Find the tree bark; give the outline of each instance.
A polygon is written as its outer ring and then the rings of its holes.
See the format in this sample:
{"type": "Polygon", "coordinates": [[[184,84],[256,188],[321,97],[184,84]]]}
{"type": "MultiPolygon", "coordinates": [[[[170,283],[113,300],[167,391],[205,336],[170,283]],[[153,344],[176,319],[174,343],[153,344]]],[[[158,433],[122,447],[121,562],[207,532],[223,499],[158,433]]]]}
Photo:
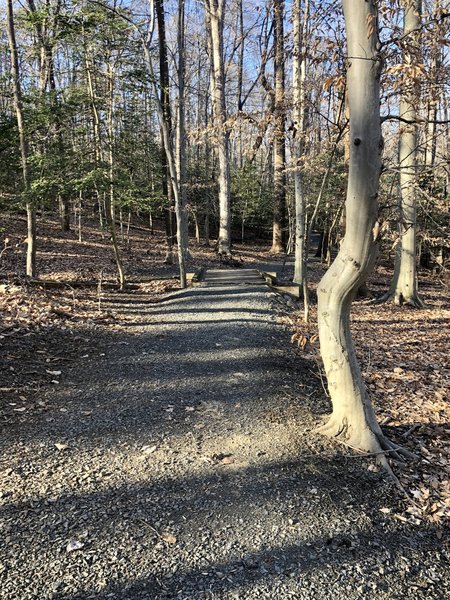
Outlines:
{"type": "Polygon", "coordinates": [[[186,206],[186,139],[185,116],[185,0],[178,0],[177,29],[177,44],[178,58],[177,71],[178,93],[178,114],[176,135],[177,139],[176,148],[176,154],[177,170],[179,186],[181,215],[182,217],[180,225],[182,229],[181,233],[177,234],[179,242],[183,245],[181,249],[185,258],[187,257],[189,240],[188,217],[186,206]]]}
{"type": "MultiPolygon", "coordinates": [[[[416,200],[418,140],[417,135],[417,108],[419,100],[419,83],[413,76],[404,74],[400,105],[400,116],[410,122],[401,124],[399,150],[400,174],[400,187],[399,210],[400,214],[399,233],[393,279],[389,291],[380,301],[392,300],[396,305],[407,304],[416,307],[422,307],[423,303],[418,294],[416,247],[417,219],[416,200]]],[[[420,0],[404,0],[404,33],[405,39],[404,62],[407,66],[415,66],[419,61],[420,0]]]]}
{"type": "MultiPolygon", "coordinates": [[[[169,80],[169,68],[166,39],[165,19],[164,10],[164,0],[155,0],[155,8],[158,33],[159,63],[160,97],[165,121],[168,125],[170,133],[172,130],[172,123],[170,103],[169,80]]],[[[173,244],[175,236],[173,230],[172,213],[174,202],[173,191],[164,142],[164,133],[162,127],[160,127],[161,141],[161,168],[163,195],[167,198],[167,206],[165,210],[166,254],[164,262],[167,264],[173,264],[173,244]]]]}
{"type": "Polygon", "coordinates": [[[34,203],[30,197],[31,191],[31,178],[29,166],[29,144],[24,117],[22,93],[20,78],[20,73],[14,22],[14,14],[12,0],[7,0],[7,25],[9,46],[11,55],[11,74],[13,86],[14,102],[19,135],[22,169],[23,185],[24,193],[26,200],[27,224],[27,243],[26,266],[26,276],[33,278],[36,276],[36,213],[34,203]]]}
{"type": "Polygon", "coordinates": [[[105,196],[105,210],[107,223],[109,228],[120,288],[122,290],[125,285],[125,277],[117,239],[115,223],[115,195],[114,174],[115,170],[114,159],[114,129],[113,125],[114,113],[114,75],[112,66],[108,63],[107,68],[108,102],[107,119],[108,141],[108,159],[109,191],[105,196]]]}
{"type": "Polygon", "coordinates": [[[225,0],[207,0],[205,8],[211,58],[212,78],[211,76],[214,121],[214,125],[218,158],[219,210],[219,221],[218,254],[226,256],[231,256],[231,242],[230,167],[229,132],[226,121],[225,79],[223,51],[223,33],[225,0]]]}
{"type": "Polygon", "coordinates": [[[273,0],[274,20],[274,34],[275,54],[274,63],[275,91],[274,118],[275,122],[273,158],[274,178],[274,199],[273,220],[272,253],[282,253],[285,248],[285,236],[284,232],[286,205],[285,180],[285,91],[284,86],[285,82],[284,61],[284,0],[273,0]]]}
{"type": "MultiPolygon", "coordinates": [[[[157,87],[150,48],[151,36],[144,40],[142,38],[145,61],[153,88],[155,96],[157,113],[160,127],[162,132],[162,139],[168,167],[170,175],[170,182],[173,191],[175,204],[175,210],[177,226],[179,275],[181,288],[186,288],[187,284],[186,276],[185,259],[183,251],[183,232],[182,219],[183,219],[181,202],[180,189],[176,165],[175,151],[174,151],[172,135],[171,124],[167,119],[162,98],[157,87]]],[[[164,14],[163,4],[163,0],[157,0],[161,5],[162,14],[164,14]]],[[[151,12],[153,13],[153,1],[149,0],[151,12]]]]}
{"type": "MultiPolygon", "coordinates": [[[[360,450],[377,453],[393,447],[384,437],[376,419],[362,376],[355,352],[350,329],[350,311],[352,302],[358,289],[365,280],[375,260],[379,230],[378,215],[378,189],[381,166],[380,85],[381,60],[377,50],[379,46],[376,5],[375,0],[343,0],[343,5],[347,36],[348,58],[347,84],[350,116],[350,162],[346,206],[346,233],[337,257],[318,285],[318,321],[321,353],[327,378],[333,409],[330,420],[318,430],[360,450]]],[[[384,453],[378,458],[387,465],[384,453]]]]}
{"type": "Polygon", "coordinates": [[[306,201],[305,197],[303,175],[305,147],[306,103],[305,83],[306,79],[306,53],[305,49],[309,11],[309,0],[305,0],[303,11],[303,23],[302,19],[302,0],[296,0],[294,8],[293,23],[294,48],[293,67],[293,86],[295,134],[294,154],[295,162],[294,180],[295,198],[295,245],[294,280],[302,289],[306,286],[307,257],[306,252],[306,201]]]}

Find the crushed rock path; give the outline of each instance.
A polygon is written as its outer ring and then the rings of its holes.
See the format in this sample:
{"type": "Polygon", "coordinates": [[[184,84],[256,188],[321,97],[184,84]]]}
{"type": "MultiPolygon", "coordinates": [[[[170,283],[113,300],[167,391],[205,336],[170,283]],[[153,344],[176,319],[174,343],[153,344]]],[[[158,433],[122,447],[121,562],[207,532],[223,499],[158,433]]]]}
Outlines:
{"type": "Polygon", "coordinates": [[[369,470],[366,460],[347,454],[311,433],[320,413],[328,409],[312,366],[289,345],[290,334],[278,320],[269,289],[251,277],[231,279],[228,271],[228,282],[207,280],[203,286],[175,293],[155,306],[144,295],[112,296],[107,300],[128,313],[127,325],[116,331],[86,330],[84,335],[96,343],[92,352],[80,356],[40,400],[45,409],[18,428],[3,432],[1,442],[0,597],[5,600],[170,599],[334,599],[441,599],[449,597],[448,553],[442,533],[422,525],[413,526],[395,519],[398,496],[383,474],[369,470]]]}

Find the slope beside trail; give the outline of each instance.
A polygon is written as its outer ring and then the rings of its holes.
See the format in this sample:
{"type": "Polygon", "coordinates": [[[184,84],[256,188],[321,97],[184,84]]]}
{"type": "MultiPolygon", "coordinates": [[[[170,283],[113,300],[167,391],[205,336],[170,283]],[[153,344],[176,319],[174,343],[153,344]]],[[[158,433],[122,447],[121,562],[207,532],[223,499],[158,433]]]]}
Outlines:
{"type": "Polygon", "coordinates": [[[398,496],[390,482],[363,458],[351,455],[312,433],[321,412],[328,410],[313,367],[289,345],[290,334],[277,318],[272,294],[256,273],[231,271],[208,273],[204,285],[172,294],[156,305],[141,295],[110,296],[110,306],[119,304],[129,319],[114,332],[87,328],[80,340],[80,356],[54,377],[59,382],[39,400],[44,409],[19,427],[3,431],[1,440],[2,484],[0,523],[0,597],[5,600],[170,599],[347,599],[442,599],[449,596],[449,565],[443,533],[422,525],[414,527],[395,518],[398,496]],[[83,342],[90,339],[89,353],[84,353],[83,342]]]}

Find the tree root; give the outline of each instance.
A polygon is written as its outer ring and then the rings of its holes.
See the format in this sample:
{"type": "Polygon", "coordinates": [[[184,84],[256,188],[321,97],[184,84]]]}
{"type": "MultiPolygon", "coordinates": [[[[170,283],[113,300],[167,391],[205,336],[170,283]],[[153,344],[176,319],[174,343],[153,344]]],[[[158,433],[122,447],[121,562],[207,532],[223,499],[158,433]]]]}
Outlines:
{"type": "Polygon", "coordinates": [[[388,459],[389,458],[398,463],[405,463],[406,459],[418,460],[417,456],[405,448],[389,440],[383,433],[377,424],[376,428],[380,431],[375,431],[367,425],[352,432],[352,428],[349,424],[346,418],[341,418],[331,415],[330,419],[325,423],[317,428],[315,431],[332,439],[355,451],[362,456],[371,456],[375,457],[377,462],[389,475],[393,480],[398,488],[410,499],[406,491],[394,473],[388,459]]]}
{"type": "Polygon", "coordinates": [[[388,292],[377,298],[371,300],[371,304],[379,304],[391,302],[396,305],[399,306],[405,305],[410,306],[413,308],[421,309],[426,306],[420,297],[416,294],[406,297],[396,292],[392,291],[388,291],[388,292]]]}
{"type": "Polygon", "coordinates": [[[357,456],[366,457],[374,457],[379,465],[385,470],[396,486],[409,502],[415,504],[414,501],[400,482],[399,478],[395,474],[389,462],[389,458],[398,463],[405,463],[406,459],[418,460],[419,457],[402,446],[396,444],[387,438],[380,429],[379,433],[373,431],[370,427],[366,426],[361,432],[355,433],[349,435],[350,428],[347,419],[339,419],[331,415],[330,419],[325,423],[315,429],[315,431],[332,439],[357,453],[357,456]]]}

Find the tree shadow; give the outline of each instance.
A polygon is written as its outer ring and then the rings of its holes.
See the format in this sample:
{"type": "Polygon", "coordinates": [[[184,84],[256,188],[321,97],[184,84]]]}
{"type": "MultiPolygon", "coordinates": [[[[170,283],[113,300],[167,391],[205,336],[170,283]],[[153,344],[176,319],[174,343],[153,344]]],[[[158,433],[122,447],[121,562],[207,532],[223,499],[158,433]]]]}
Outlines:
{"type": "MultiPolygon", "coordinates": [[[[19,582],[25,576],[45,598],[51,588],[55,590],[51,597],[60,600],[98,598],[179,598],[226,597],[230,591],[242,591],[244,597],[252,597],[249,591],[278,589],[284,593],[308,582],[309,576],[330,586],[340,568],[349,571],[354,582],[380,583],[380,564],[385,574],[402,579],[405,592],[421,578],[420,569],[414,566],[419,557],[433,557],[445,566],[442,543],[433,527],[415,527],[397,521],[380,510],[393,493],[391,485],[381,474],[368,471],[363,461],[338,455],[331,461],[319,456],[259,464],[231,471],[217,464],[206,472],[181,475],[149,475],[147,480],[83,492],[67,492],[53,498],[47,495],[24,502],[5,504],[1,510],[8,547],[3,548],[3,564],[14,563],[14,548],[27,546],[34,558],[27,564],[21,564],[19,582]],[[66,547],[70,539],[82,543],[80,551],[67,552],[66,547]],[[164,531],[170,531],[176,540],[164,541],[164,531]]],[[[436,590],[442,591],[446,575],[442,570],[436,581],[436,590]]],[[[431,593],[433,585],[428,587],[428,598],[440,598],[431,593]]]]}

